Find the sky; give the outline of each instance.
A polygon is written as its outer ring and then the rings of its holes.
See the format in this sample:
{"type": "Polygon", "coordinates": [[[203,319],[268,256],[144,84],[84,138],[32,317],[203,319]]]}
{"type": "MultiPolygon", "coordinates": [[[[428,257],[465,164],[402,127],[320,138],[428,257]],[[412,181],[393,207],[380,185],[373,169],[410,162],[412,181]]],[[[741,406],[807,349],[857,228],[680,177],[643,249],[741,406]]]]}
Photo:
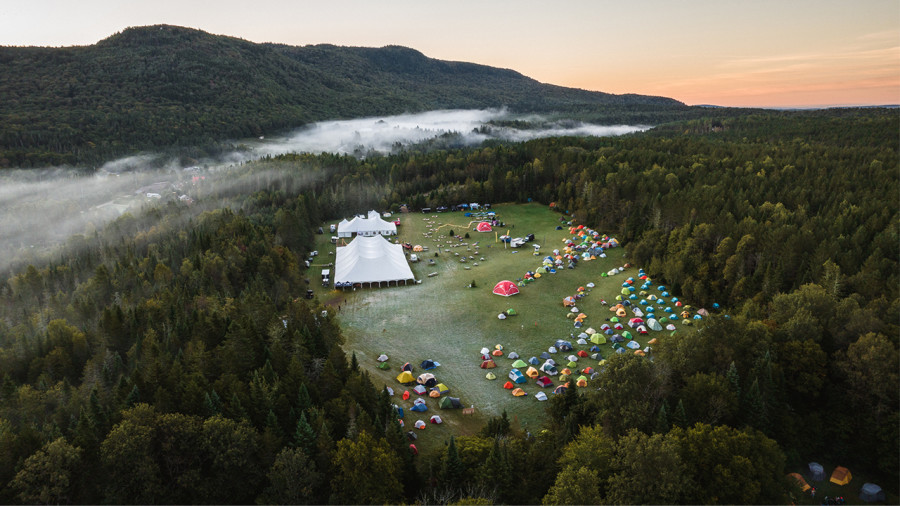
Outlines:
{"type": "Polygon", "coordinates": [[[811,107],[900,104],[900,3],[896,0],[616,0],[453,0],[217,0],[213,2],[197,0],[19,0],[0,3],[0,46],[67,46],[92,44],[128,27],[161,24],[185,26],[253,41],[301,45],[327,43],[344,46],[405,45],[437,59],[471,62],[515,70],[541,82],[617,94],[630,93],[671,97],[690,105],[707,104],[742,107],[811,107]]]}

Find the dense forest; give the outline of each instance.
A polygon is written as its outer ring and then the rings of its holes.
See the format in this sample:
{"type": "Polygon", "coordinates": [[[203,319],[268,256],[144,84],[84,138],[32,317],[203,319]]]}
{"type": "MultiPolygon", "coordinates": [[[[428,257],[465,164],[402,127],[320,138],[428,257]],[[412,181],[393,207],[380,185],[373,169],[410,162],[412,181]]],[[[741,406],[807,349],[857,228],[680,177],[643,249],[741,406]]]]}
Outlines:
{"type": "Polygon", "coordinates": [[[900,441],[900,300],[898,179],[900,119],[894,110],[873,109],[711,116],[620,138],[551,138],[519,144],[493,143],[470,149],[445,150],[426,147],[386,156],[284,155],[227,170],[189,205],[173,200],[121,218],[100,229],[73,238],[44,260],[19,265],[0,278],[0,500],[5,503],[312,503],[477,502],[569,504],[628,503],[787,503],[795,492],[783,475],[816,457],[864,470],[895,495],[900,441]],[[699,306],[719,301],[732,317],[710,317],[699,333],[669,338],[651,360],[616,354],[589,388],[552,397],[543,428],[522,432],[503,415],[490,420],[479,433],[454,438],[438,453],[413,456],[387,397],[345,351],[335,315],[306,299],[298,262],[312,247],[314,230],[321,222],[365,209],[447,205],[463,201],[524,202],[530,199],[621,237],[631,260],[699,306]],[[620,389],[645,393],[623,399],[620,389]]]}
{"type": "Polygon", "coordinates": [[[130,155],[140,150],[178,150],[190,156],[204,157],[224,149],[222,142],[268,135],[316,121],[447,109],[507,107],[516,112],[559,112],[605,124],[657,124],[676,118],[697,117],[704,112],[671,99],[636,95],[614,95],[543,84],[513,71],[462,62],[438,61],[405,47],[364,48],[323,45],[299,47],[257,43],[175,26],[161,25],[128,29],[90,46],[53,48],[43,47],[0,47],[0,149],[0,167],[40,167],[65,164],[94,167],[114,157],[130,155]]]}

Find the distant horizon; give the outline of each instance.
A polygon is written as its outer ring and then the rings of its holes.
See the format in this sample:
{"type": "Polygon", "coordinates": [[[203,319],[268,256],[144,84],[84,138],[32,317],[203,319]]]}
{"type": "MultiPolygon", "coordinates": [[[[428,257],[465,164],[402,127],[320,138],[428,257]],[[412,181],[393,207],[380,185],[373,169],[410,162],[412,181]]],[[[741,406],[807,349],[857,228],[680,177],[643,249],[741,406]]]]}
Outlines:
{"type": "Polygon", "coordinates": [[[635,4],[600,0],[572,0],[551,8],[536,0],[497,0],[485,3],[463,0],[450,4],[425,4],[411,0],[395,0],[384,5],[357,0],[335,0],[326,4],[302,1],[268,0],[252,5],[234,0],[225,0],[211,10],[196,0],[166,0],[123,7],[109,0],[88,0],[76,4],[54,0],[35,0],[0,8],[0,46],[70,47],[91,45],[127,28],[163,24],[186,27],[254,42],[302,46],[320,44],[367,47],[406,46],[438,60],[470,62],[515,71],[544,83],[620,95],[629,94],[669,97],[687,104],[747,108],[786,109],[887,106],[900,104],[900,4],[892,0],[865,0],[853,3],[836,0],[759,1],[749,4],[696,0],[680,3],[651,0],[635,4]]]}

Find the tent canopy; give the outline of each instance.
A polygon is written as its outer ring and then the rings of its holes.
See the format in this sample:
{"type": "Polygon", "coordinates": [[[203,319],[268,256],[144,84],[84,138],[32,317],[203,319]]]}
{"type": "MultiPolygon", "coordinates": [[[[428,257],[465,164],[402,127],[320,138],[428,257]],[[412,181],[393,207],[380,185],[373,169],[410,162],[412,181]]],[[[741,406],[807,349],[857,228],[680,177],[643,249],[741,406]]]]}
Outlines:
{"type": "Polygon", "coordinates": [[[358,236],[346,246],[337,248],[335,274],[334,279],[336,283],[373,283],[405,281],[415,279],[400,245],[390,243],[381,236],[369,237],[358,236]]]}
{"type": "Polygon", "coordinates": [[[383,220],[377,212],[373,210],[368,213],[367,217],[356,216],[351,220],[343,220],[338,224],[337,231],[338,237],[350,237],[354,234],[361,236],[388,235],[397,235],[397,229],[394,223],[383,220]]]}
{"type": "Polygon", "coordinates": [[[494,294],[505,296],[510,296],[519,293],[518,287],[512,282],[507,280],[504,280],[497,283],[494,288],[493,291],[494,294]]]}

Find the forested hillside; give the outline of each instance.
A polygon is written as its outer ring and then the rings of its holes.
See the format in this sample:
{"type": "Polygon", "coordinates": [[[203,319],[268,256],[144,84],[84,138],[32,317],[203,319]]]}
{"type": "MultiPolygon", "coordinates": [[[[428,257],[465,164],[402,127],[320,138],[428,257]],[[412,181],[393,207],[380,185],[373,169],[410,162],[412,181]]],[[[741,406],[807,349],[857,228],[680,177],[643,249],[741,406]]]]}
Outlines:
{"type": "Polygon", "coordinates": [[[102,230],[77,237],[50,258],[5,275],[0,290],[0,498],[3,502],[332,503],[445,502],[467,497],[506,503],[785,503],[794,500],[784,474],[816,459],[842,464],[874,478],[893,495],[898,474],[900,294],[898,180],[900,119],[893,110],[871,109],[713,117],[620,138],[557,138],[452,151],[424,151],[370,157],[287,155],[229,170],[189,205],[174,201],[118,220],[102,230]],[[721,303],[731,318],[709,317],[699,333],[668,338],[650,360],[615,354],[588,388],[552,397],[546,426],[521,432],[503,416],[490,420],[480,433],[456,438],[436,454],[412,456],[387,399],[340,349],[342,338],[333,315],[299,297],[306,291],[296,265],[311,247],[314,226],[362,209],[436,206],[468,201],[497,202],[531,200],[550,204],[579,222],[617,233],[631,261],[696,304],[721,303]]]}
{"type": "MultiPolygon", "coordinates": [[[[75,163],[92,165],[140,150],[191,147],[214,150],[217,142],[258,136],[316,121],[452,108],[508,107],[518,112],[549,111],[588,115],[591,120],[607,123],[655,124],[677,117],[695,117],[699,112],[671,99],[634,95],[613,95],[542,84],[516,72],[474,64],[430,59],[415,50],[401,47],[361,48],[323,45],[300,47],[255,43],[191,29],[163,25],[128,29],[88,47],[0,47],[0,167],[33,167],[75,163]]],[[[193,148],[196,157],[206,154],[193,148]]]]}

